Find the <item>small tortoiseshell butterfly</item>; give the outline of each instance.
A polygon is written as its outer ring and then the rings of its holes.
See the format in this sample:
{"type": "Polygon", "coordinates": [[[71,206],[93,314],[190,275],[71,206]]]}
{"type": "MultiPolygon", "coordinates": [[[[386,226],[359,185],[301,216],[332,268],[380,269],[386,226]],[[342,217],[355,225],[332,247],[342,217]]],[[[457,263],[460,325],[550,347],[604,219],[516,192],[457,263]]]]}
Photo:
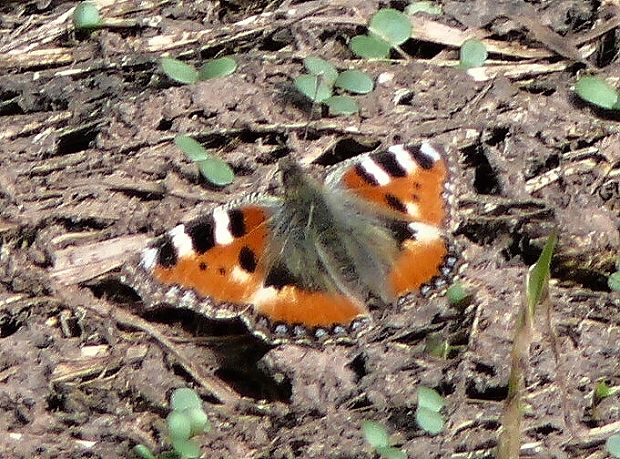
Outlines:
{"type": "Polygon", "coordinates": [[[451,194],[448,165],[443,148],[427,143],[415,145],[394,145],[387,150],[358,156],[330,169],[324,185],[305,172],[296,162],[285,158],[279,162],[283,192],[281,197],[254,194],[214,209],[212,213],[168,231],[142,252],[140,262],[126,268],[124,278],[149,305],[164,303],[192,310],[214,319],[240,317],[254,334],[272,343],[291,341],[309,343],[350,340],[370,321],[369,304],[389,304],[410,293],[428,296],[434,287],[442,287],[455,268],[457,257],[450,244],[448,226],[451,208],[451,194]]]}

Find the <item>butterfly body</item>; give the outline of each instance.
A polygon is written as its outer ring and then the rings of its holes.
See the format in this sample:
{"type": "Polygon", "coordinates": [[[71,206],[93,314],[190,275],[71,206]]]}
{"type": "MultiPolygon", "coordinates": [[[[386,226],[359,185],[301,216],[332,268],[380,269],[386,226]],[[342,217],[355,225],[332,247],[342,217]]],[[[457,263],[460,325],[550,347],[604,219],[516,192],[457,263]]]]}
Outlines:
{"type": "Polygon", "coordinates": [[[445,154],[437,147],[425,143],[418,145],[396,145],[386,151],[368,154],[346,162],[329,173],[324,183],[319,182],[293,161],[285,159],[279,163],[283,193],[278,197],[252,196],[215,209],[211,214],[173,228],[144,250],[137,266],[125,270],[127,280],[149,304],[164,303],[192,309],[211,318],[241,317],[254,333],[273,343],[289,341],[305,342],[344,341],[358,333],[370,319],[368,304],[388,304],[412,292],[428,294],[434,286],[442,286],[458,262],[449,244],[446,226],[449,215],[449,181],[445,154]]]}

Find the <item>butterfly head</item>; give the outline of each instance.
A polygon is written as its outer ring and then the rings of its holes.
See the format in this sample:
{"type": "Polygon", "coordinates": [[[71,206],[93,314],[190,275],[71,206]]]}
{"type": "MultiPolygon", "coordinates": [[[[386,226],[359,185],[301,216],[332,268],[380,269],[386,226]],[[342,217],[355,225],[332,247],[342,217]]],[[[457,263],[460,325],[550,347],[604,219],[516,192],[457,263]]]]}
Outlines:
{"type": "Polygon", "coordinates": [[[319,182],[302,169],[299,163],[290,157],[286,156],[278,161],[278,170],[280,174],[283,191],[285,198],[298,199],[316,199],[319,192],[322,186],[319,182]]]}

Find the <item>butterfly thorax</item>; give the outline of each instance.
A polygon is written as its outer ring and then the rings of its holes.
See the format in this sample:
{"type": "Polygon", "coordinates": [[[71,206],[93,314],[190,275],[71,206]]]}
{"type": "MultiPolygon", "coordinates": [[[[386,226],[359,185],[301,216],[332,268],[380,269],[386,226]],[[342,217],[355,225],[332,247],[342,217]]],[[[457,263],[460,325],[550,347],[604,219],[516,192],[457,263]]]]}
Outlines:
{"type": "Polygon", "coordinates": [[[389,273],[395,262],[398,252],[398,244],[389,227],[389,220],[369,203],[362,201],[347,190],[328,188],[303,171],[296,162],[287,161],[280,164],[284,196],[283,203],[270,220],[273,237],[270,242],[271,246],[267,252],[272,256],[267,261],[267,269],[284,273],[291,284],[308,290],[341,293],[365,302],[371,297],[386,303],[393,301],[388,284],[389,273]]]}

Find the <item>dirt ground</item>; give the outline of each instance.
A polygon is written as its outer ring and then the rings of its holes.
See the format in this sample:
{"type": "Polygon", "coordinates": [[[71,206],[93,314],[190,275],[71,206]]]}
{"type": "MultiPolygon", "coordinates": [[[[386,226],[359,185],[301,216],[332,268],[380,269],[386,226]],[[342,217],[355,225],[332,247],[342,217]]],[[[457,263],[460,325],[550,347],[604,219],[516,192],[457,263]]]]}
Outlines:
{"type": "Polygon", "coordinates": [[[541,458],[605,458],[604,439],[620,430],[620,394],[593,405],[593,390],[598,380],[620,387],[620,296],[606,287],[620,248],[620,116],[579,103],[571,89],[579,73],[593,72],[620,87],[620,7],[616,1],[441,1],[443,16],[414,15],[414,37],[402,47],[409,57],[373,63],[353,58],[345,44],[380,6],[403,8],[407,2],[343,1],[177,1],[97,0],[103,16],[117,24],[87,36],[71,32],[72,0],[2,1],[0,11],[0,458],[126,458],[135,444],[144,443],[157,452],[166,447],[165,422],[171,390],[185,385],[198,390],[214,429],[198,438],[208,458],[376,458],[359,429],[363,420],[381,421],[410,458],[493,458],[506,394],[514,319],[523,299],[524,276],[552,229],[559,231],[550,296],[559,357],[545,334],[535,336],[527,367],[521,456],[541,458]],[[450,308],[443,296],[373,312],[376,326],[353,345],[334,345],[319,349],[293,345],[269,346],[252,337],[239,323],[215,323],[175,309],[144,311],[138,295],[119,281],[119,271],[151,237],[230,198],[270,186],[277,159],[289,154],[318,169],[380,146],[425,138],[447,145],[457,167],[458,229],[454,234],[462,249],[462,281],[474,296],[467,308],[450,308]],[[363,69],[379,81],[374,92],[357,98],[362,108],[359,117],[313,117],[291,87],[292,77],[303,73],[302,58],[318,54],[339,67],[363,69]],[[190,133],[232,165],[237,176],[233,184],[221,190],[211,189],[171,140],[178,133],[190,133]],[[230,77],[184,86],[170,82],[157,66],[164,53],[198,64],[214,56],[234,54],[240,66],[230,77]],[[425,434],[414,422],[417,386],[433,387],[446,397],[446,429],[436,437],[425,434]],[[469,74],[455,67],[458,45],[468,36],[482,38],[491,52],[489,65],[469,74]],[[425,353],[427,337],[437,335],[456,347],[444,360],[425,353]]]}

